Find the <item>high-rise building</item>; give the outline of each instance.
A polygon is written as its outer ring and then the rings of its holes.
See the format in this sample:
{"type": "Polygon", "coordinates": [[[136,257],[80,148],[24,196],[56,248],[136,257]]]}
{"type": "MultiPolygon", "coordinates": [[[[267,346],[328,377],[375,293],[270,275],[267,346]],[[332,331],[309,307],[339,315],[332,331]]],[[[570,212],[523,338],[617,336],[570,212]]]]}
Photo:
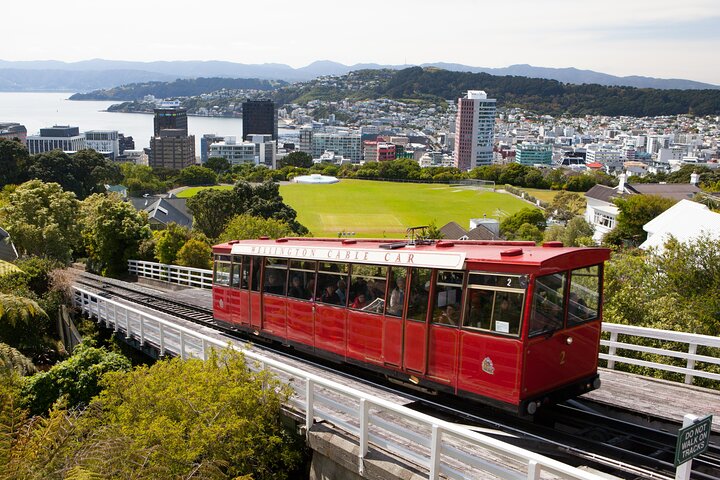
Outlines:
{"type": "Polygon", "coordinates": [[[0,138],[5,138],[11,140],[17,138],[22,144],[26,144],[27,134],[27,130],[25,126],[18,123],[0,123],[0,138]]]}
{"type": "Polygon", "coordinates": [[[487,98],[485,91],[470,90],[465,98],[459,98],[455,132],[455,166],[461,170],[469,170],[478,166],[491,164],[493,157],[494,125],[496,110],[496,100],[487,98]]]}
{"type": "Polygon", "coordinates": [[[73,153],[87,148],[85,135],[79,133],[79,128],[77,127],[55,125],[51,128],[44,128],[40,130],[40,135],[32,136],[27,136],[27,146],[30,154],[35,154],[52,151],[58,149],[66,153],[73,153]]]}
{"type": "Polygon", "coordinates": [[[274,101],[268,100],[249,100],[242,103],[243,121],[243,139],[248,139],[249,135],[266,134],[271,134],[273,140],[278,140],[278,121],[277,112],[274,101]]]}
{"type": "Polygon", "coordinates": [[[117,130],[92,130],[85,132],[86,142],[86,147],[96,151],[106,157],[115,160],[120,154],[119,135],[117,130]]]}
{"type": "Polygon", "coordinates": [[[529,166],[538,165],[552,165],[552,145],[547,144],[529,143],[523,143],[516,146],[516,154],[515,161],[520,164],[529,166]]]}
{"type": "Polygon", "coordinates": [[[120,154],[123,155],[125,150],[135,150],[135,145],[134,140],[132,136],[126,136],[121,133],[118,134],[119,150],[120,154]]]}
{"type": "Polygon", "coordinates": [[[182,130],[184,135],[188,136],[187,109],[176,107],[163,107],[154,109],[154,137],[162,136],[161,131],[165,129],[182,130]]]}
{"type": "Polygon", "coordinates": [[[148,156],[149,167],[161,167],[179,170],[188,166],[195,164],[195,140],[194,135],[188,135],[187,109],[174,106],[172,107],[163,107],[154,109],[155,114],[154,121],[154,135],[150,141],[150,152],[148,156]]]}
{"type": "Polygon", "coordinates": [[[204,134],[200,139],[200,150],[201,163],[203,164],[209,159],[210,146],[214,143],[225,141],[225,137],[214,134],[204,134]]]}
{"type": "Polygon", "coordinates": [[[269,168],[276,168],[276,147],[271,135],[251,135],[247,141],[236,142],[235,136],[224,137],[224,140],[213,143],[209,146],[209,158],[221,157],[226,159],[232,165],[240,165],[244,164],[263,165],[269,168]]]}

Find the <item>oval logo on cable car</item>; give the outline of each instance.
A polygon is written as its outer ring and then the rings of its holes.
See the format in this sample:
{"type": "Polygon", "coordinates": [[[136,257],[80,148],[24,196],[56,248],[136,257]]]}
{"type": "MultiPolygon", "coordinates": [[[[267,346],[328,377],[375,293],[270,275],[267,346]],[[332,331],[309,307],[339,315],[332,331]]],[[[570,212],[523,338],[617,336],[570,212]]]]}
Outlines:
{"type": "Polygon", "coordinates": [[[488,374],[493,375],[494,375],[494,366],[492,361],[489,357],[485,357],[482,362],[482,371],[483,371],[488,374]]]}
{"type": "Polygon", "coordinates": [[[219,299],[218,303],[220,308],[224,308],[224,303],[223,299],[219,299]]]}

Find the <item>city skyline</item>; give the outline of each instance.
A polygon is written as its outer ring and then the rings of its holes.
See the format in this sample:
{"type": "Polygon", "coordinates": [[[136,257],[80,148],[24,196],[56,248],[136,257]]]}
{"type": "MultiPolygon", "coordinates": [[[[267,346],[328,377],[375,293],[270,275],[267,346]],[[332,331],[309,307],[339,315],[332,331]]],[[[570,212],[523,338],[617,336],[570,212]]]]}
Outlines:
{"type": "Polygon", "coordinates": [[[565,0],[532,1],[522,0],[486,5],[470,0],[452,0],[439,4],[427,0],[384,2],[368,0],[360,8],[323,0],[309,2],[269,1],[258,9],[223,1],[201,16],[193,3],[181,0],[168,9],[167,4],[127,0],[120,11],[116,5],[81,0],[72,5],[72,25],[59,19],[68,17],[67,5],[40,0],[33,15],[27,15],[19,4],[9,5],[5,12],[14,20],[3,27],[7,37],[22,39],[23,48],[17,48],[17,42],[7,42],[0,47],[0,59],[12,61],[39,60],[79,61],[94,58],[136,61],[179,60],[219,60],[250,64],[283,63],[297,68],[319,60],[333,60],[344,64],[369,63],[402,65],[441,62],[496,68],[518,63],[546,67],[577,67],[619,76],[636,75],[664,78],[683,78],[720,85],[720,68],[713,60],[713,52],[720,50],[720,4],[713,0],[689,0],[680,4],[666,0],[625,2],[609,0],[600,4],[579,4],[565,0]],[[127,30],[133,22],[143,22],[142,31],[127,30]],[[118,28],[117,35],[108,32],[108,20],[118,28]],[[235,22],[237,28],[228,28],[224,22],[235,22]]]}

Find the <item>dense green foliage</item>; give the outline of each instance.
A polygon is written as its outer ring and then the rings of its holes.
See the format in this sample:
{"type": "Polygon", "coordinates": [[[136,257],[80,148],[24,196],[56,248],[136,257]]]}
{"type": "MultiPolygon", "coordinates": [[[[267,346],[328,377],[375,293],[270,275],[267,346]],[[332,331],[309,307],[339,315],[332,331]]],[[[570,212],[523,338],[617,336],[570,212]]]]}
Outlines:
{"type": "Polygon", "coordinates": [[[11,236],[21,254],[42,256],[68,262],[78,245],[78,202],[74,193],[65,191],[56,183],[44,183],[39,180],[31,180],[19,186],[10,196],[10,203],[3,208],[4,226],[11,236]]]}
{"type": "Polygon", "coordinates": [[[213,185],[217,183],[217,174],[212,169],[197,165],[192,165],[180,170],[177,182],[181,185],[191,186],[198,185],[213,185]]]}
{"type": "Polygon", "coordinates": [[[293,236],[293,231],[289,225],[282,221],[271,218],[267,219],[246,214],[234,216],[220,237],[220,241],[224,242],[232,240],[251,239],[256,239],[262,236],[266,236],[275,239],[289,236],[293,236]]]}
{"type": "Polygon", "coordinates": [[[120,166],[124,178],[122,183],[128,190],[128,195],[138,197],[147,194],[165,193],[168,188],[168,184],[159,178],[155,171],[150,166],[138,165],[125,163],[120,166]]]}
{"type": "Polygon", "coordinates": [[[181,247],[177,253],[176,264],[188,267],[207,269],[212,268],[212,248],[205,242],[197,239],[191,238],[181,247]]]}
{"type": "Polygon", "coordinates": [[[29,157],[27,148],[20,142],[4,138],[0,138],[0,187],[5,185],[18,183],[22,181],[28,163],[29,157]]]}
{"type": "Polygon", "coordinates": [[[127,260],[137,257],[140,244],[152,235],[145,212],[139,212],[130,204],[122,201],[118,196],[97,194],[89,197],[82,203],[82,236],[88,256],[90,267],[95,270],[111,276],[119,275],[127,271],[127,260]]]}
{"type": "Polygon", "coordinates": [[[203,165],[203,166],[212,170],[218,175],[225,172],[229,171],[231,167],[230,162],[226,159],[222,157],[210,157],[203,165]]]}
{"type": "Polygon", "coordinates": [[[174,223],[169,223],[165,229],[154,232],[155,242],[155,257],[159,263],[170,264],[175,263],[178,252],[192,236],[189,229],[174,223]]]}
{"type": "Polygon", "coordinates": [[[311,155],[304,152],[296,151],[290,153],[279,161],[279,167],[281,168],[286,166],[290,166],[304,168],[309,168],[313,166],[313,159],[311,155]]]}
{"type": "Polygon", "coordinates": [[[28,378],[23,388],[23,394],[30,410],[34,414],[46,413],[56,401],[62,397],[66,405],[71,408],[82,405],[87,405],[94,396],[101,392],[99,381],[108,372],[116,371],[127,372],[131,367],[130,361],[125,357],[117,353],[108,351],[104,348],[98,348],[85,341],[76,348],[71,357],[53,366],[50,370],[36,374],[28,378]]]}
{"type": "Polygon", "coordinates": [[[37,370],[32,361],[16,349],[5,343],[0,343],[0,376],[7,375],[12,371],[22,376],[30,375],[36,373],[37,370]]]}
{"type": "Polygon", "coordinates": [[[654,195],[633,195],[626,198],[617,198],[613,201],[618,207],[619,211],[616,227],[603,238],[603,242],[609,245],[619,245],[638,246],[647,239],[647,234],[642,227],[677,202],[674,200],[654,195]]]}
{"type": "Polygon", "coordinates": [[[111,162],[95,151],[88,149],[69,155],[60,150],[56,150],[31,156],[28,162],[28,178],[41,180],[45,182],[54,182],[60,184],[64,190],[74,192],[80,201],[93,193],[100,193],[105,191],[105,184],[117,184],[122,179],[118,165],[111,162]]]}
{"type": "Polygon", "coordinates": [[[300,235],[307,234],[307,229],[296,221],[297,212],[286,204],[279,192],[279,187],[276,183],[266,182],[254,186],[244,181],[239,181],[232,190],[203,190],[188,201],[187,205],[194,217],[194,228],[199,230],[210,238],[217,238],[226,228],[231,218],[237,215],[245,214],[266,219],[274,219],[285,223],[290,226],[294,233],[300,235]]]}
{"type": "Polygon", "coordinates": [[[0,293],[0,342],[8,344],[24,352],[32,352],[37,350],[44,341],[51,328],[48,321],[48,315],[35,301],[25,297],[12,294],[0,293]]]}
{"type": "Polygon", "coordinates": [[[525,240],[540,241],[542,238],[542,233],[545,229],[546,225],[545,217],[542,210],[535,208],[525,208],[512,215],[505,217],[500,223],[500,232],[503,237],[509,240],[525,240]]]}
{"type": "MultiPolygon", "coordinates": [[[[685,244],[671,238],[661,253],[633,251],[615,253],[606,268],[605,281],[604,320],[608,322],[716,336],[720,335],[720,244],[716,240],[706,237],[685,244]]],[[[641,367],[626,367],[631,370],[643,374],[682,381],[683,375],[660,372],[641,367]]],[[[687,345],[673,345],[669,342],[646,342],[646,344],[659,348],[673,348],[687,351],[687,345]]],[[[636,354],[637,358],[668,363],[667,359],[651,354],[636,354]]],[[[712,352],[701,346],[697,353],[701,355],[718,356],[718,351],[712,352]]],[[[720,372],[720,367],[698,363],[698,367],[720,372]]],[[[685,361],[677,359],[675,365],[685,366],[685,361]]],[[[708,384],[703,379],[695,379],[697,384],[708,384]]]]}
{"type": "Polygon", "coordinates": [[[566,246],[596,246],[592,237],[594,232],[593,227],[581,216],[576,216],[569,220],[566,225],[552,225],[545,230],[543,241],[560,241],[566,246]]]}
{"type": "Polygon", "coordinates": [[[200,77],[198,78],[178,79],[171,82],[154,81],[128,84],[108,89],[98,90],[83,94],[77,93],[71,96],[70,100],[132,100],[141,99],[147,95],[152,95],[158,98],[168,98],[194,96],[213,92],[224,89],[239,89],[270,90],[288,83],[277,80],[268,80],[215,77],[206,78],[200,77]]]}
{"type": "MultiPolygon", "coordinates": [[[[71,389],[62,391],[62,398],[45,417],[31,417],[21,407],[21,380],[16,376],[0,375],[0,479],[69,479],[122,478],[145,479],[169,478],[238,479],[276,479],[297,478],[304,459],[301,438],[281,424],[281,405],[289,398],[290,390],[266,371],[249,372],[241,354],[229,351],[213,355],[208,361],[175,359],[128,371],[122,361],[112,363],[110,354],[91,347],[82,347],[78,353],[49,372],[30,377],[29,385],[45,383],[52,372],[59,383],[71,389]],[[72,371],[89,373],[81,379],[83,390],[62,382],[72,371]],[[67,409],[72,397],[84,403],[92,397],[86,409],[67,409]],[[98,379],[102,390],[95,396],[98,379]]],[[[36,399],[32,394],[24,399],[36,399]]]]}

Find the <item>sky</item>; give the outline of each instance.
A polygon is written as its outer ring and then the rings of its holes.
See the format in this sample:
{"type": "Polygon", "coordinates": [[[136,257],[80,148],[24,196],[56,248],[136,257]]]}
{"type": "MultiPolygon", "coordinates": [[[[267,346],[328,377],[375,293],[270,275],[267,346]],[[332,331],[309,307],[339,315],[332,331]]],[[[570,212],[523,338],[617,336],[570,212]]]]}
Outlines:
{"type": "Polygon", "coordinates": [[[357,63],[406,64],[445,62],[486,67],[503,67],[518,63],[546,67],[573,67],[622,76],[631,75],[691,79],[720,85],[720,0],[471,0],[363,0],[359,2],[336,0],[191,1],[185,0],[125,0],[118,2],[91,0],[34,0],[4,3],[0,60],[58,60],[70,62],[95,58],[138,61],[175,60],[222,60],[243,63],[284,63],[298,68],[317,60],[331,60],[350,65],[357,63]]]}

